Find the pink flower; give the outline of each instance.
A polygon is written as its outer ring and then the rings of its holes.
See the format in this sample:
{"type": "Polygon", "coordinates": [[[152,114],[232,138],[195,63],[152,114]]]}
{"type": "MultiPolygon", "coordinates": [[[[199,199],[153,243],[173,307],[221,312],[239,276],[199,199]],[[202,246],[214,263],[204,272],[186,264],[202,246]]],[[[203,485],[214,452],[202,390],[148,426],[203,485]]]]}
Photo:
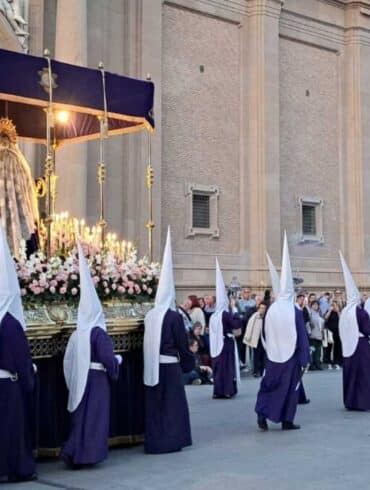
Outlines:
{"type": "Polygon", "coordinates": [[[78,289],[76,288],[72,288],[71,291],[72,295],[77,295],[78,291],[78,289]]]}
{"type": "Polygon", "coordinates": [[[106,289],[108,286],[108,282],[107,281],[103,281],[103,285],[106,289]]]}
{"type": "Polygon", "coordinates": [[[26,289],[22,288],[21,291],[21,296],[25,296],[27,293],[26,289]]]}
{"type": "Polygon", "coordinates": [[[71,274],[70,278],[72,279],[70,280],[77,280],[78,278],[79,277],[75,274],[71,274]]]}
{"type": "Polygon", "coordinates": [[[108,294],[106,295],[110,294],[110,289],[109,288],[105,288],[105,294],[108,294]]]}
{"type": "Polygon", "coordinates": [[[96,285],[98,285],[96,284],[100,282],[100,278],[98,276],[94,276],[93,279],[94,284],[96,285]]]}
{"type": "Polygon", "coordinates": [[[113,291],[114,289],[114,292],[117,288],[117,287],[116,283],[113,283],[111,287],[113,291]]]}
{"type": "Polygon", "coordinates": [[[124,294],[126,291],[125,287],[121,286],[118,286],[118,291],[120,294],[124,294]]]}
{"type": "Polygon", "coordinates": [[[128,290],[128,294],[131,295],[135,294],[134,293],[133,287],[132,289],[131,286],[128,290]]]}
{"type": "Polygon", "coordinates": [[[64,295],[65,293],[66,295],[67,289],[67,288],[63,286],[63,288],[62,286],[59,290],[60,294],[64,295]]]}
{"type": "Polygon", "coordinates": [[[150,296],[152,293],[152,288],[148,288],[147,291],[147,292],[150,296]]]}
{"type": "Polygon", "coordinates": [[[146,284],[143,284],[142,288],[144,291],[148,291],[146,290],[148,289],[146,284]]]}
{"type": "Polygon", "coordinates": [[[57,285],[58,284],[56,280],[54,279],[50,281],[50,286],[54,288],[54,290],[57,285]]]}
{"type": "Polygon", "coordinates": [[[51,287],[49,289],[50,293],[55,294],[56,290],[57,289],[53,286],[49,286],[51,287]]]}

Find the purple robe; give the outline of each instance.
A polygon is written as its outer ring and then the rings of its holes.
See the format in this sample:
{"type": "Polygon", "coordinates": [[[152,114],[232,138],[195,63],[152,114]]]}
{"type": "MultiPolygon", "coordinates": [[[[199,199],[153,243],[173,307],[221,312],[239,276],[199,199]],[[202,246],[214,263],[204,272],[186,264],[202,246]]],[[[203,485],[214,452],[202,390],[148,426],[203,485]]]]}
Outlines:
{"type": "Polygon", "coordinates": [[[159,373],[159,384],[152,387],[145,386],[145,453],[156,454],[174,452],[192,444],[189,412],[184,385],[183,372],[190,372],[195,366],[194,356],[189,350],[187,337],[182,317],[176,312],[168,310],[164,317],[161,336],[160,355],[177,356],[180,362],[171,364],[160,364],[159,373]]]}
{"type": "Polygon", "coordinates": [[[11,314],[6,314],[0,325],[0,368],[18,375],[18,381],[12,381],[8,379],[0,379],[0,481],[6,479],[10,481],[28,479],[37,472],[32,452],[32,429],[27,406],[33,390],[35,379],[28,342],[22,327],[18,321],[11,314]]]}
{"type": "Polygon", "coordinates": [[[108,445],[110,410],[110,387],[109,380],[117,380],[119,373],[119,366],[113,352],[113,344],[108,334],[98,326],[91,330],[91,362],[104,364],[106,371],[90,369],[84,395],[78,407],[72,414],[70,435],[61,452],[61,457],[66,463],[76,465],[86,465],[96,464],[106,459],[108,452],[108,445]]]}
{"type": "Polygon", "coordinates": [[[370,410],[370,347],[369,343],[370,331],[370,319],[368,313],[362,307],[357,307],[356,313],[359,330],[364,336],[359,338],[357,348],[352,356],[343,358],[343,394],[345,407],[349,410],[370,410]]]}
{"type": "Polygon", "coordinates": [[[224,311],[222,316],[224,340],[224,345],[222,350],[218,357],[212,359],[214,386],[213,393],[215,397],[231,397],[237,394],[237,388],[235,366],[235,342],[234,338],[227,336],[233,334],[233,331],[242,328],[242,322],[239,315],[234,315],[228,312],[224,311]]]}
{"type": "Polygon", "coordinates": [[[295,415],[299,397],[299,390],[301,383],[301,378],[302,368],[306,366],[310,360],[310,353],[308,339],[303,317],[302,311],[295,307],[295,317],[297,336],[297,342],[296,349],[292,357],[287,361],[283,363],[272,362],[267,357],[265,369],[265,374],[261,382],[260,388],[257,398],[255,410],[259,417],[265,418],[277,423],[284,422],[293,422],[295,415]]]}

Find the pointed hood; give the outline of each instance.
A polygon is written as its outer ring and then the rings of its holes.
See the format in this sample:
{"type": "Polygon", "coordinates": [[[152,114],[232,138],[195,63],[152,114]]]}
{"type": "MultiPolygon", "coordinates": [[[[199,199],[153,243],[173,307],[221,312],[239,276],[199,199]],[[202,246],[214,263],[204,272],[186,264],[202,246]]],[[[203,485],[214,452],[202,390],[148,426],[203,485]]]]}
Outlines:
{"type": "Polygon", "coordinates": [[[210,352],[212,357],[217,357],[222,351],[224,345],[223,326],[222,317],[224,311],[228,311],[229,302],[223,277],[217,257],[216,260],[216,307],[215,311],[210,318],[210,352]]]}
{"type": "Polygon", "coordinates": [[[168,230],[159,282],[155,299],[155,307],[146,314],[144,322],[145,326],[144,341],[144,384],[147,386],[156,386],[159,382],[160,346],[163,321],[166,313],[170,309],[176,311],[176,296],[173,269],[171,238],[170,227],[168,230]]]}
{"type": "Polygon", "coordinates": [[[70,338],[66,350],[64,358],[64,373],[67,386],[69,390],[68,410],[72,412],[77,409],[83,397],[87,382],[91,359],[91,330],[95,327],[101,327],[105,332],[106,326],[103,309],[97,294],[91,275],[89,266],[83,252],[80,242],[78,242],[79,267],[80,281],[80,300],[78,310],[77,328],[70,338]]]}
{"type": "Polygon", "coordinates": [[[295,295],[294,285],[289,252],[287,236],[286,231],[284,234],[283,256],[282,259],[282,267],[280,283],[280,297],[289,300],[293,302],[295,295]]]}
{"type": "Polygon", "coordinates": [[[11,255],[3,227],[0,220],[0,325],[7,312],[10,313],[22,326],[25,331],[26,328],[20,290],[19,283],[15,267],[14,261],[11,255]]]}
{"type": "Polygon", "coordinates": [[[280,292],[275,301],[267,311],[265,321],[265,341],[268,360],[279,363],[283,363],[289,360],[295,352],[297,339],[297,333],[295,319],[294,292],[294,287],[290,261],[289,250],[286,232],[284,238],[281,279],[280,282],[280,292]]]}
{"type": "Polygon", "coordinates": [[[352,275],[344,258],[341,252],[339,252],[343,275],[345,285],[347,305],[350,304],[359,304],[361,301],[361,295],[356,285],[352,275]]]}
{"type": "Polygon", "coordinates": [[[278,273],[268,253],[266,251],[266,254],[269,270],[272,288],[275,299],[277,299],[280,292],[280,278],[278,273]]]}
{"type": "Polygon", "coordinates": [[[342,344],[343,354],[344,357],[349,357],[353,355],[358,345],[359,333],[356,310],[361,301],[361,295],[354,281],[353,277],[341,252],[339,252],[346,292],[347,302],[341,313],[339,321],[339,331],[342,344]]]}

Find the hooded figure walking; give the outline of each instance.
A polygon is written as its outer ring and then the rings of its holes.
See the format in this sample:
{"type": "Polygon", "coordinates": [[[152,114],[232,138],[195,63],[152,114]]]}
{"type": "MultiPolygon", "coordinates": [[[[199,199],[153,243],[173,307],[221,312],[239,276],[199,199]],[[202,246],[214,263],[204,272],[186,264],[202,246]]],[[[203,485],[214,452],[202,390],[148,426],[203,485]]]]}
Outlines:
{"type": "Polygon", "coordinates": [[[267,418],[273,422],[282,424],[282,430],[300,429],[299,425],[294,424],[294,420],[298,402],[302,374],[309,362],[309,345],[302,312],[294,306],[294,288],[291,268],[286,234],[285,233],[283,251],[282,270],[280,282],[280,290],[276,301],[271,305],[266,314],[265,323],[265,341],[267,358],[265,368],[265,373],[260,386],[255,409],[258,417],[258,425],[261,430],[268,430],[267,418]]]}
{"type": "Polygon", "coordinates": [[[189,411],[184,387],[183,372],[188,372],[194,369],[195,363],[194,357],[188,346],[188,340],[183,320],[180,314],[176,312],[170,229],[168,231],[161,271],[154,308],[148,312],[145,318],[144,351],[145,416],[145,440],[144,447],[146,453],[155,454],[175,452],[192,444],[189,411]]]}
{"type": "Polygon", "coordinates": [[[78,310],[77,328],[70,338],[66,350],[64,358],[64,375],[69,392],[68,411],[72,414],[70,435],[61,452],[61,457],[69,467],[76,468],[85,465],[91,465],[96,464],[106,459],[108,452],[108,444],[110,413],[110,389],[109,380],[117,380],[119,373],[119,365],[122,361],[122,356],[113,354],[113,344],[107,333],[103,309],[95,289],[87,262],[80,243],[78,243],[80,278],[80,300],[78,310]]]}
{"type": "Polygon", "coordinates": [[[343,352],[343,395],[345,407],[349,410],[359,410],[363,411],[370,410],[370,375],[369,371],[370,361],[370,320],[368,311],[361,306],[361,294],[357,288],[350,271],[341,252],[340,256],[346,290],[347,304],[342,310],[339,321],[339,332],[341,340],[343,352]]]}
{"type": "Polygon", "coordinates": [[[217,258],[216,260],[216,309],[210,319],[210,351],[212,359],[214,383],[213,398],[231,398],[237,394],[240,377],[239,356],[235,336],[241,335],[242,321],[237,313],[234,314],[229,312],[229,302],[221,270],[217,258]]]}
{"type": "Polygon", "coordinates": [[[32,452],[32,429],[27,412],[27,400],[31,395],[34,388],[35,377],[28,343],[25,333],[26,326],[24,316],[18,279],[2,225],[0,223],[0,482],[5,481],[11,482],[32,480],[36,478],[36,467],[32,452]]]}

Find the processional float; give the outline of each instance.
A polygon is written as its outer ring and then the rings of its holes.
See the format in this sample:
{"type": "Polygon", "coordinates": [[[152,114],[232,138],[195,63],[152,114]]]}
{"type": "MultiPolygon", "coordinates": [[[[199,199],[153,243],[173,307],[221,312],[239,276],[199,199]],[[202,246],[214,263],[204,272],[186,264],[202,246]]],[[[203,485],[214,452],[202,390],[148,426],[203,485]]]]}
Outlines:
{"type": "MultiPolygon", "coordinates": [[[[46,51],[44,57],[38,57],[0,50],[0,116],[14,121],[19,139],[46,145],[46,156],[44,168],[44,181],[46,217],[46,251],[50,255],[50,239],[54,216],[55,186],[55,149],[62,145],[95,139],[100,140],[100,153],[97,167],[100,190],[100,210],[97,224],[102,242],[109,241],[109,235],[105,236],[104,189],[105,164],[104,159],[104,140],[109,136],[147,130],[149,151],[152,131],[154,127],[153,114],[154,84],[150,81],[141,81],[105,72],[102,63],[96,70],[53,61],[46,51]],[[58,122],[68,113],[68,125],[58,122]]],[[[55,313],[47,300],[28,313],[30,320],[27,332],[33,357],[38,366],[40,389],[32,403],[35,432],[34,446],[40,455],[55,456],[66,437],[69,421],[66,409],[67,392],[63,377],[62,356],[69,336],[74,327],[77,313],[76,305],[57,305],[55,313]]],[[[111,395],[111,415],[110,442],[115,445],[136,443],[142,440],[144,425],[142,373],[143,369],[142,348],[142,310],[137,310],[137,305],[123,303],[118,305],[112,302],[105,311],[108,328],[116,353],[125,353],[125,361],[120,370],[120,376],[111,395]]],[[[152,252],[152,206],[149,198],[148,236],[149,240],[149,259],[152,252]]],[[[146,179],[150,197],[153,172],[149,153],[146,179]]],[[[147,289],[147,299],[151,295],[147,289]]]]}

